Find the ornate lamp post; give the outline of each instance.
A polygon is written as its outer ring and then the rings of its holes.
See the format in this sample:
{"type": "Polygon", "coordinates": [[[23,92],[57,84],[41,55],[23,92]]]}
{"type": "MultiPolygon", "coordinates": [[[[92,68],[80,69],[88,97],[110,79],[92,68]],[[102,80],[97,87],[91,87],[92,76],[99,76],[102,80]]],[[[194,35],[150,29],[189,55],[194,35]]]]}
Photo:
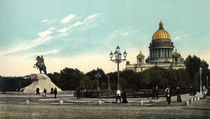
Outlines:
{"type": "Polygon", "coordinates": [[[111,76],[107,75],[108,81],[108,91],[112,90],[110,88],[110,77],[111,76]]]}
{"type": "Polygon", "coordinates": [[[202,67],[200,67],[200,93],[202,93],[202,67]]]}
{"type": "Polygon", "coordinates": [[[120,89],[119,75],[119,64],[123,61],[125,61],[127,56],[127,52],[125,50],[123,54],[124,55],[124,59],[120,58],[122,57],[121,51],[120,53],[120,48],[121,47],[117,46],[115,51],[114,54],[115,59],[111,59],[113,58],[113,53],[112,52],[108,55],[110,55],[110,60],[116,63],[117,63],[117,68],[118,76],[117,85],[117,89],[120,89]]]}
{"type": "Polygon", "coordinates": [[[97,69],[98,72],[97,73],[95,76],[98,80],[98,85],[97,90],[100,91],[99,83],[99,79],[101,76],[98,70],[100,69],[97,69]]]}

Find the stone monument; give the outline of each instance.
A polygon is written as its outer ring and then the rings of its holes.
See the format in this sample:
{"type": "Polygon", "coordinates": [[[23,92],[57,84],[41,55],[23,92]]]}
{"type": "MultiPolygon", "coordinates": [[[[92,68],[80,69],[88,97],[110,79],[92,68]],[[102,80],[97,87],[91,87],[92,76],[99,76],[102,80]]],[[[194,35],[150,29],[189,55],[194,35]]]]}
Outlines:
{"type": "Polygon", "coordinates": [[[39,89],[39,92],[42,93],[43,93],[44,89],[46,89],[48,93],[49,92],[50,92],[53,87],[53,89],[57,88],[57,92],[59,92],[63,91],[52,82],[51,81],[51,80],[47,75],[46,67],[44,63],[44,59],[43,56],[37,56],[36,59],[37,61],[35,65],[34,64],[34,68],[38,68],[40,72],[40,74],[31,74],[31,80],[33,80],[32,84],[31,84],[28,86],[24,88],[23,92],[29,94],[35,94],[37,93],[36,90],[39,89]],[[42,70],[45,73],[43,74],[42,75],[42,70]]]}
{"type": "Polygon", "coordinates": [[[31,79],[34,80],[30,85],[24,88],[23,92],[29,94],[36,94],[36,89],[39,88],[41,94],[42,93],[43,93],[44,88],[48,91],[46,92],[50,92],[52,87],[53,89],[57,88],[58,93],[59,92],[63,91],[58,87],[52,82],[51,83],[51,79],[46,75],[42,73],[43,74],[31,74],[31,79]]]}

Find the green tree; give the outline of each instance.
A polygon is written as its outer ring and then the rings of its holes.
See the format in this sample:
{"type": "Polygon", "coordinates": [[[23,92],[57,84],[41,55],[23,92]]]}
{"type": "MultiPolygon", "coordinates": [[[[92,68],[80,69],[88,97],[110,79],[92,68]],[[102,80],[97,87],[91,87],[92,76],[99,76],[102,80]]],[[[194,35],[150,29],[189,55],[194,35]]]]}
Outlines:
{"type": "Polygon", "coordinates": [[[66,68],[62,70],[61,70],[60,74],[61,76],[60,80],[62,80],[60,81],[64,83],[61,84],[61,89],[66,90],[74,90],[80,87],[80,81],[84,78],[84,74],[80,71],[78,69],[66,68]]]}
{"type": "MultiPolygon", "coordinates": [[[[189,73],[191,81],[193,84],[197,82],[199,79],[199,75],[198,77],[200,67],[202,67],[202,75],[203,79],[205,78],[205,76],[209,75],[209,73],[208,66],[209,66],[207,62],[203,60],[201,61],[202,60],[198,57],[194,55],[195,56],[191,57],[190,54],[186,59],[185,63],[187,72],[189,73]]],[[[207,80],[205,80],[201,80],[204,82],[207,80]]],[[[197,85],[196,86],[197,88],[197,85]]]]}

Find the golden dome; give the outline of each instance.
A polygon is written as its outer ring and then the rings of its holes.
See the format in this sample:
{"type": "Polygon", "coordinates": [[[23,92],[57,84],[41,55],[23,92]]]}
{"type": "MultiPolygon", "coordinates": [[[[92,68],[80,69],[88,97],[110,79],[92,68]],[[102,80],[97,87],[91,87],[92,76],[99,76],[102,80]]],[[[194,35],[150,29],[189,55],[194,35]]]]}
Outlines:
{"type": "Polygon", "coordinates": [[[152,40],[156,39],[167,38],[165,39],[170,39],[170,37],[169,33],[165,30],[164,30],[163,26],[163,22],[161,20],[159,24],[159,28],[153,35],[152,40]]]}
{"type": "Polygon", "coordinates": [[[144,56],[142,52],[140,51],[141,52],[137,55],[140,56],[144,56]]]}
{"type": "Polygon", "coordinates": [[[175,49],[174,55],[179,55],[180,53],[176,50],[175,49]]]}

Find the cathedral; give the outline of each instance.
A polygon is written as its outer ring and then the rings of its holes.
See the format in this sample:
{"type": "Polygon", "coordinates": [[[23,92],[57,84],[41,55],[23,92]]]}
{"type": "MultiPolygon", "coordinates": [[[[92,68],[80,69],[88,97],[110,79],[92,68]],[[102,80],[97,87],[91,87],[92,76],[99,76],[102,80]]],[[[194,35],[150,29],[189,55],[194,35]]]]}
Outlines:
{"type": "Polygon", "coordinates": [[[140,51],[140,52],[137,56],[137,64],[130,64],[130,62],[128,60],[126,63],[126,70],[132,70],[135,72],[140,72],[142,71],[150,68],[156,66],[166,69],[185,69],[184,60],[181,55],[176,49],[174,52],[174,46],[172,41],[171,40],[169,33],[164,29],[162,21],[160,21],[159,25],[159,29],[153,34],[151,43],[149,45],[149,55],[145,60],[145,58],[144,54],[140,51]]]}

